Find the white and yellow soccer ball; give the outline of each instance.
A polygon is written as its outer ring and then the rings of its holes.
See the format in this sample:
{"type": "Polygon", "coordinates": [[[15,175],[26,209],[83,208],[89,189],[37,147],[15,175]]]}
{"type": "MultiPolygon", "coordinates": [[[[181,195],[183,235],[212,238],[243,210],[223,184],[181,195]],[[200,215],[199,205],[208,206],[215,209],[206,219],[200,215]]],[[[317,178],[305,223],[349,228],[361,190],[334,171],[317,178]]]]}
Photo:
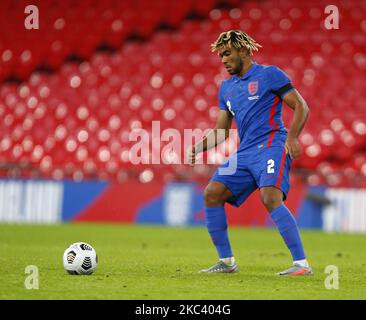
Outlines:
{"type": "Polygon", "coordinates": [[[94,248],[90,245],[86,243],[82,242],[78,242],[70,245],[65,251],[63,255],[63,265],[65,269],[69,274],[78,275],[88,275],[92,274],[95,270],[98,263],[98,259],[97,254],[94,248]]]}

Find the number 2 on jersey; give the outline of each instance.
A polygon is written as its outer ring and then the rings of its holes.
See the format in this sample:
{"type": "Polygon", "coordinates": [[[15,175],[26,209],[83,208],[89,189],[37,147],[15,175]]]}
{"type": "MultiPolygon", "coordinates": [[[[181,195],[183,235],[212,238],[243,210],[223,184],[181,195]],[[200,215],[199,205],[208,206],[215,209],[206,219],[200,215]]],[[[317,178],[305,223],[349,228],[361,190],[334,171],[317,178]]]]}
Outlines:
{"type": "Polygon", "coordinates": [[[275,163],[273,159],[271,159],[267,161],[267,173],[274,173],[274,169],[275,163]]]}
{"type": "Polygon", "coordinates": [[[232,109],[230,101],[226,101],[228,102],[226,104],[230,112],[234,117],[235,115],[235,114],[232,109]]]}

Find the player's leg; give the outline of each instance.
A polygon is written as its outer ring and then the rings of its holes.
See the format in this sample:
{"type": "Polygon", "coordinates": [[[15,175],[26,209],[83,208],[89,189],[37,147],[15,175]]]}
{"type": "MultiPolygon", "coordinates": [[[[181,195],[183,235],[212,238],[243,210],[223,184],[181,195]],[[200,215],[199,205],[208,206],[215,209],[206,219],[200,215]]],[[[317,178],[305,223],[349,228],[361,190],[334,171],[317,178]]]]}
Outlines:
{"type": "Polygon", "coordinates": [[[281,275],[307,275],[312,273],[306,258],[298,227],[295,219],[290,211],[285,205],[283,201],[287,196],[289,189],[289,175],[291,163],[291,159],[282,148],[274,148],[271,150],[267,150],[263,165],[265,170],[262,169],[259,183],[261,200],[270,214],[287,246],[291,253],[293,260],[293,266],[289,269],[279,273],[281,275]]]}
{"type": "Polygon", "coordinates": [[[237,266],[234,259],[231,248],[228,236],[228,230],[227,219],[224,205],[227,200],[233,196],[232,192],[222,183],[217,181],[213,181],[209,183],[204,192],[204,200],[206,224],[209,233],[218,253],[220,260],[219,262],[210,268],[201,270],[201,272],[223,272],[228,273],[237,271],[237,266]]]}
{"type": "Polygon", "coordinates": [[[246,169],[247,165],[247,157],[234,154],[227,161],[223,163],[213,176],[204,193],[205,211],[206,223],[209,233],[218,253],[220,260],[217,264],[208,269],[200,270],[203,272],[236,272],[237,268],[228,237],[228,226],[224,204],[227,202],[237,207],[241,205],[245,200],[257,187],[257,185],[251,173],[246,169]],[[236,165],[232,166],[233,162],[236,165]]]}
{"type": "Polygon", "coordinates": [[[288,208],[283,204],[283,192],[275,187],[264,187],[260,189],[261,200],[270,214],[287,246],[291,253],[293,260],[293,267],[286,271],[285,274],[294,275],[295,272],[298,275],[307,274],[311,273],[305,254],[298,227],[295,219],[288,208]]]}

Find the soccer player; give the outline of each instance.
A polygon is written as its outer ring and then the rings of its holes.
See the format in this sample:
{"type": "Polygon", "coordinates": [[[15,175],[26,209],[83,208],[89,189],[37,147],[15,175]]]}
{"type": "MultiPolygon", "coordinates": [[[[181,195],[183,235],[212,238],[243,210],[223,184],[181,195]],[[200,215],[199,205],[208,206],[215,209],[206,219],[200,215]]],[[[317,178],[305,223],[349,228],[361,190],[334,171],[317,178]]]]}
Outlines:
{"type": "Polygon", "coordinates": [[[306,122],[309,111],[307,104],[299,93],[293,86],[287,75],[277,67],[261,65],[252,61],[251,56],[261,46],[246,33],[238,30],[232,30],[222,33],[211,46],[212,51],[218,53],[224,66],[231,77],[223,81],[219,93],[219,113],[215,127],[198,143],[188,151],[188,160],[191,165],[195,164],[197,154],[209,150],[225,140],[234,117],[236,122],[240,139],[238,150],[217,170],[204,191],[205,217],[208,230],[220,258],[218,263],[200,272],[219,273],[237,272],[238,268],[233,255],[228,237],[228,225],[224,206],[226,202],[238,207],[243,203],[252,192],[259,188],[261,200],[278,228],[293,258],[293,265],[288,269],[278,273],[278,275],[311,275],[312,271],[306,258],[296,221],[284,202],[289,191],[289,173],[292,160],[298,158],[301,152],[298,138],[306,122]],[[295,112],[288,132],[285,128],[282,119],[282,100],[295,112]],[[236,171],[232,174],[220,174],[220,168],[225,168],[233,157],[236,157],[236,171]],[[220,129],[227,133],[220,136],[220,129]]]}

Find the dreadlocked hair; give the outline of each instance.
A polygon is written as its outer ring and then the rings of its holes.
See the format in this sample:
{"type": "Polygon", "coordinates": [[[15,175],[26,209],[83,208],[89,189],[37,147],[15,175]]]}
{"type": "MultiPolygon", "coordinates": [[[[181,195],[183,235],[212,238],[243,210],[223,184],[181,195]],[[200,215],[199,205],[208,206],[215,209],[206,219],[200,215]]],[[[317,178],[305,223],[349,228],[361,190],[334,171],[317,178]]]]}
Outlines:
{"type": "Polygon", "coordinates": [[[253,55],[253,51],[257,51],[262,46],[256,42],[256,41],[243,31],[237,30],[232,30],[221,33],[217,40],[211,44],[211,52],[217,52],[220,48],[228,46],[229,47],[233,47],[239,50],[243,48],[247,50],[250,55],[253,55]]]}

